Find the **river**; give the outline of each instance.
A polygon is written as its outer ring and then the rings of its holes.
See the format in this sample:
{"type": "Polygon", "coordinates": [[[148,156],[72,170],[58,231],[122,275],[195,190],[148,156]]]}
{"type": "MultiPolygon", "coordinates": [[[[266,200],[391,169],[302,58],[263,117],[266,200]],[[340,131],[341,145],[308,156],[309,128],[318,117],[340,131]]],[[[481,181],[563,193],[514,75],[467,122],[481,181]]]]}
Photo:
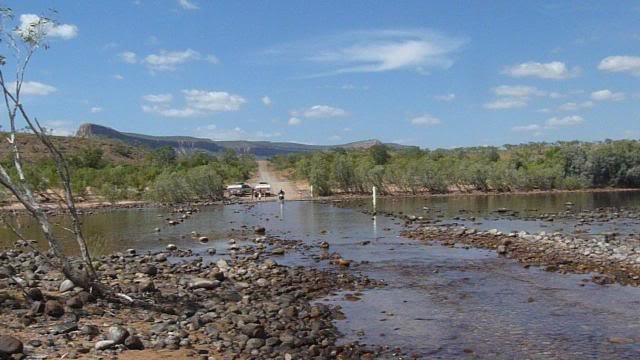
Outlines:
{"type": "MultiPolygon", "coordinates": [[[[165,209],[119,210],[99,212],[83,218],[86,233],[96,253],[108,253],[134,248],[140,251],[163,249],[169,243],[204,251],[212,246],[218,250],[214,258],[226,256],[228,241],[255,225],[265,226],[270,235],[317,244],[327,240],[330,249],[355,262],[351,270],[386,282],[388,286],[355,294],[338,293],[321,301],[342,307],[346,318],[335,323],[344,335],[343,340],[401,348],[404,352],[424,358],[553,359],[639,358],[640,352],[640,289],[613,285],[601,286],[588,281],[589,275],[566,275],[546,272],[536,268],[527,269],[490,251],[429,245],[400,237],[403,222],[390,216],[370,216],[359,210],[369,209],[369,201],[356,200],[338,205],[315,202],[268,202],[252,205],[211,206],[202,209],[180,225],[169,226],[165,219],[173,216],[165,209]],[[201,244],[191,236],[191,231],[210,238],[209,243],[201,244]]],[[[380,199],[378,210],[429,217],[440,222],[457,222],[513,230],[543,230],[576,231],[577,227],[593,234],[613,230],[631,234],[638,231],[637,218],[595,221],[586,224],[570,218],[551,222],[537,219],[549,213],[561,213],[570,207],[577,213],[605,207],[625,208],[632,212],[640,207],[640,192],[585,193],[380,199]]],[[[312,251],[304,253],[291,253],[277,261],[282,264],[327,267],[327,263],[314,259],[312,251]]],[[[26,219],[19,219],[29,238],[37,238],[37,228],[26,219]]],[[[4,228],[0,233],[6,247],[11,241],[11,234],[4,228]]]]}

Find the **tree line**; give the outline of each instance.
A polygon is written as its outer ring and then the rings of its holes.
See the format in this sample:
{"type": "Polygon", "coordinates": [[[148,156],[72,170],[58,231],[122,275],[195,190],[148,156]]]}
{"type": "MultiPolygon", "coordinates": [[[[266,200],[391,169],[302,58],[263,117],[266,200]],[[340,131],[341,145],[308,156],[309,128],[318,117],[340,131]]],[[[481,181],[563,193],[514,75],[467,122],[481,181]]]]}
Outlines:
{"type": "Polygon", "coordinates": [[[382,193],[445,193],[453,191],[467,192],[471,191],[498,192],[564,189],[569,190],[610,187],[640,188],[640,142],[635,140],[607,140],[602,142],[578,142],[533,143],[518,145],[506,145],[502,147],[473,147],[450,149],[422,150],[417,148],[395,150],[382,145],[376,145],[368,149],[337,149],[309,154],[297,154],[273,157],[272,161],[278,169],[291,171],[293,178],[309,181],[316,195],[324,196],[336,193],[369,193],[374,185],[382,193]]]}
{"type": "MultiPolygon", "coordinates": [[[[148,200],[163,203],[172,203],[206,199],[210,200],[222,197],[225,186],[228,182],[245,181],[250,177],[257,167],[254,157],[246,155],[239,156],[231,149],[219,156],[204,153],[178,154],[171,146],[148,151],[143,160],[126,163],[107,159],[103,150],[97,146],[89,146],[72,153],[65,154],[69,168],[72,189],[76,196],[85,197],[92,195],[98,195],[112,203],[121,200],[148,200]]],[[[24,169],[26,180],[34,191],[42,193],[52,189],[59,189],[62,185],[56,170],[55,162],[51,159],[46,158],[25,164],[24,169]]],[[[9,171],[15,173],[15,168],[12,160],[8,158],[1,162],[9,171]]],[[[125,146],[115,148],[119,155],[127,158],[130,148],[125,146]]]]}

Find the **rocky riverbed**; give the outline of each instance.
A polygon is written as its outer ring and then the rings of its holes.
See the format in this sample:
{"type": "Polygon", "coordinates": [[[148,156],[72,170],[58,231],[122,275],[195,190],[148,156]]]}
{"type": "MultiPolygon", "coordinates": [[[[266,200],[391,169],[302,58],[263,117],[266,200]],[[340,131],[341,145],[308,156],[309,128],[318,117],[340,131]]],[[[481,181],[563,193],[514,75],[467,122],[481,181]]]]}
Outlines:
{"type": "Polygon", "coordinates": [[[278,265],[278,257],[286,252],[303,248],[300,243],[261,235],[265,230],[257,227],[249,245],[230,246],[230,257],[210,257],[214,251],[198,253],[171,246],[165,251],[137,255],[134,249],[95,259],[104,283],[111,289],[136,300],[137,305],[101,300],[75,286],[49,265],[48,255],[34,250],[25,242],[19,242],[14,249],[0,253],[0,338],[0,358],[104,358],[123,357],[224,359],[231,358],[262,358],[285,359],[329,358],[348,359],[375,358],[388,349],[366,347],[356,343],[335,345],[339,335],[332,321],[341,316],[339,308],[317,303],[318,299],[339,290],[357,293],[367,288],[383,286],[378,282],[348,271],[351,262],[337,254],[331,254],[324,244],[318,244],[315,258],[328,260],[326,270],[278,265]]]}
{"type": "Polygon", "coordinates": [[[408,229],[402,235],[423,241],[433,241],[450,246],[471,246],[495,250],[500,255],[515,259],[527,266],[543,266],[546,270],[564,273],[594,273],[591,280],[600,284],[617,283],[636,286],[640,285],[640,247],[637,240],[618,239],[613,236],[578,237],[557,232],[549,233],[543,231],[535,233],[519,232],[502,233],[496,229],[484,231],[463,226],[422,224],[414,217],[408,217],[408,229]]]}

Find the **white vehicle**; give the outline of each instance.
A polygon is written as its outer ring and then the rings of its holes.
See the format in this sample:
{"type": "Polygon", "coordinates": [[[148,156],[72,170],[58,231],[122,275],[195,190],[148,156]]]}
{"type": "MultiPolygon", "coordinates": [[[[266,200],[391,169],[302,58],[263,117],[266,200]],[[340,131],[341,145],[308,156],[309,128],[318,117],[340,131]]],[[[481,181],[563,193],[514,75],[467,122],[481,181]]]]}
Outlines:
{"type": "Polygon", "coordinates": [[[234,184],[227,186],[226,190],[230,196],[240,196],[251,195],[253,191],[253,189],[249,185],[242,183],[237,183],[239,184],[234,184]]]}
{"type": "Polygon", "coordinates": [[[255,184],[254,190],[261,193],[262,194],[268,196],[270,196],[272,192],[271,191],[271,186],[269,183],[265,182],[261,182],[256,185],[255,184]]]}

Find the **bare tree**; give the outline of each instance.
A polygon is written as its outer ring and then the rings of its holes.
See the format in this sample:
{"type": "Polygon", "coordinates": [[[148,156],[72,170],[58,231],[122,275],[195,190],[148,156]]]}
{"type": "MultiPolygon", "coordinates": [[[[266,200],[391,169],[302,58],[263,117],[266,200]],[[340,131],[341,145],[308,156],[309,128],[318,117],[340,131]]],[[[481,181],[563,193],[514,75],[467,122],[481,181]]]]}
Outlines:
{"type": "Polygon", "coordinates": [[[54,20],[44,16],[29,24],[23,24],[19,27],[6,27],[14,21],[12,11],[7,8],[0,8],[0,41],[6,50],[14,56],[10,61],[6,56],[0,54],[0,86],[6,109],[9,126],[6,132],[6,140],[10,143],[13,171],[0,164],[0,182],[25,208],[30,215],[36,219],[49,246],[64,275],[77,285],[95,293],[100,293],[103,289],[98,279],[82,230],[72,191],[69,169],[64,157],[51,140],[46,129],[41,126],[37,119],[29,114],[21,102],[21,93],[27,67],[37,50],[49,48],[46,42],[47,32],[55,26],[54,20]],[[23,123],[26,127],[45,147],[48,154],[55,164],[56,171],[62,185],[63,194],[60,199],[61,208],[68,214],[71,221],[71,228],[64,228],[74,235],[80,251],[80,259],[68,257],[64,254],[59,239],[53,232],[53,228],[41,203],[34,195],[25,175],[20,146],[17,140],[18,122],[23,123]],[[6,68],[10,62],[16,66],[15,79],[8,79],[6,68]]]}

